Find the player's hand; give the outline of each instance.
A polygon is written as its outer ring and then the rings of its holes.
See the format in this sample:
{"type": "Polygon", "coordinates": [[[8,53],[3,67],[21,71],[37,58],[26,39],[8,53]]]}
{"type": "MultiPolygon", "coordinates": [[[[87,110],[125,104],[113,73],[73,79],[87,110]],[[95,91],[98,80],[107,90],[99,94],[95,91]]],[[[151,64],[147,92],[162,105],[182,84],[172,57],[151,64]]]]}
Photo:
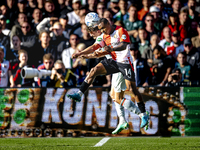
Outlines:
{"type": "Polygon", "coordinates": [[[110,46],[106,46],[105,45],[104,50],[108,52],[112,52],[113,51],[111,47],[110,46]]]}

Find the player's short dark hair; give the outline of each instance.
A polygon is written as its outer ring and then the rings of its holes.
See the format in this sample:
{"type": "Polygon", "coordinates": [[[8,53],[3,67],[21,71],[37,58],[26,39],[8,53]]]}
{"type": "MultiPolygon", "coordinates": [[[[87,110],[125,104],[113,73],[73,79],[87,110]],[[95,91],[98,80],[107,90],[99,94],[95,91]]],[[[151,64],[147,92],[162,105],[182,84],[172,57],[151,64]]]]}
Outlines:
{"type": "Polygon", "coordinates": [[[107,24],[110,22],[105,18],[100,18],[98,22],[98,24],[102,23],[107,24]]]}

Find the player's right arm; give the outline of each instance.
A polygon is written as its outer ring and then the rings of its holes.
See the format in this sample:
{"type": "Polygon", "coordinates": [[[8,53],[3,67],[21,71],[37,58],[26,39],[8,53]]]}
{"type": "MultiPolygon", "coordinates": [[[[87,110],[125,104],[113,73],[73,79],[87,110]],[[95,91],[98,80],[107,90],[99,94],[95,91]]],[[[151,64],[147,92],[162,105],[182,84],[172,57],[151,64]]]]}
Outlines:
{"type": "Polygon", "coordinates": [[[82,55],[82,57],[87,59],[94,58],[104,57],[106,55],[111,53],[109,52],[104,50],[104,48],[103,48],[99,50],[97,50],[94,52],[90,54],[86,55],[82,55]]]}
{"type": "Polygon", "coordinates": [[[72,58],[76,58],[82,55],[84,55],[89,54],[93,52],[101,47],[99,44],[96,43],[92,45],[80,52],[79,52],[72,54],[72,58]]]}

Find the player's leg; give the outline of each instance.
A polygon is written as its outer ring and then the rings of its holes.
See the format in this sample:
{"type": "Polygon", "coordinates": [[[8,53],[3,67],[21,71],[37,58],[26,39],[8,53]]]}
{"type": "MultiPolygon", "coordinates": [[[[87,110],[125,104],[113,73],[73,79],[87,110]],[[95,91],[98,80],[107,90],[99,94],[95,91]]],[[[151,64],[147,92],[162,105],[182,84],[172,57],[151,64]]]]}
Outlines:
{"type": "MultiPolygon", "coordinates": [[[[121,73],[123,74],[125,81],[127,89],[133,94],[136,100],[138,107],[140,110],[141,114],[139,114],[140,117],[142,121],[141,124],[141,128],[146,127],[144,126],[148,125],[148,121],[149,117],[148,113],[146,113],[145,106],[143,101],[142,96],[139,92],[136,86],[135,81],[135,74],[133,68],[133,66],[129,64],[117,63],[118,66],[121,73]]],[[[121,104],[122,105],[125,107],[124,104],[126,105],[126,99],[124,99],[121,104]]],[[[127,105],[129,105],[128,102],[127,105]]]]}
{"type": "Polygon", "coordinates": [[[96,76],[101,75],[103,75],[107,73],[107,72],[103,64],[102,63],[98,63],[95,67],[90,70],[90,72],[82,84],[81,83],[80,89],[77,93],[71,94],[66,95],[73,100],[74,100],[78,102],[82,101],[81,100],[81,97],[87,90],[94,80],[96,76]]]}
{"type": "MultiPolygon", "coordinates": [[[[148,128],[149,116],[148,112],[146,112],[145,105],[143,101],[143,100],[142,96],[138,90],[134,81],[132,81],[125,79],[126,85],[129,91],[131,91],[133,94],[139,108],[141,112],[139,115],[141,118],[141,125],[140,127],[142,128],[146,126],[146,128],[148,128]]],[[[124,102],[121,104],[123,105],[124,102]]],[[[125,101],[127,100],[123,100],[125,101]]]]}
{"type": "MultiPolygon", "coordinates": [[[[115,93],[115,96],[114,96],[116,100],[115,99],[116,108],[116,110],[118,106],[121,110],[122,111],[124,111],[124,108],[132,112],[136,114],[140,114],[141,113],[138,107],[130,100],[126,99],[124,106],[126,106],[124,107],[121,104],[120,106],[122,99],[123,101],[124,95],[124,91],[126,90],[126,86],[124,78],[121,72],[119,72],[114,74],[113,73],[112,83],[112,87],[114,87],[114,92],[112,93],[115,93]]],[[[116,134],[125,129],[128,127],[128,123],[126,122],[125,121],[125,117],[124,120],[120,121],[119,122],[118,126],[117,127],[112,133],[112,134],[116,134]]]]}

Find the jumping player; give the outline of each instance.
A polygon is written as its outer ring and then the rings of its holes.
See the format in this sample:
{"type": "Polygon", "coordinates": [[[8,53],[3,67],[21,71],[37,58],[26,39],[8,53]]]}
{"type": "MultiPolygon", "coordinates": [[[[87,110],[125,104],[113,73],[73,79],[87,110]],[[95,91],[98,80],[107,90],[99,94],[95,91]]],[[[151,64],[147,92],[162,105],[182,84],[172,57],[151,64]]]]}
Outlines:
{"type": "MultiPolygon", "coordinates": [[[[96,39],[96,42],[100,42],[105,41],[106,45],[111,45],[109,46],[105,46],[104,49],[112,55],[112,59],[108,59],[103,61],[98,64],[92,69],[91,69],[90,73],[85,80],[81,86],[80,91],[79,89],[78,93],[72,94],[70,94],[67,96],[76,101],[80,101],[83,94],[86,91],[93,80],[97,75],[106,74],[110,74],[118,72],[121,72],[126,81],[126,85],[130,91],[132,91],[134,95],[139,107],[141,112],[140,115],[142,121],[141,124],[141,128],[142,128],[148,124],[149,115],[145,113],[145,107],[142,98],[135,85],[134,79],[135,81],[133,69],[131,64],[132,62],[130,55],[129,48],[130,39],[127,33],[123,28],[116,26],[111,26],[107,20],[103,18],[104,19],[100,19],[98,28],[104,33],[101,36],[96,39]],[[110,51],[115,51],[117,52],[112,52],[110,53],[110,51]]],[[[136,112],[137,110],[135,104],[133,108],[133,102],[124,98],[118,93],[119,94],[115,94],[115,101],[126,108],[132,112],[136,112]]],[[[100,44],[95,43],[93,46],[89,47],[83,51],[78,53],[76,53],[72,56],[75,58],[81,55],[90,53],[103,46],[100,44]]],[[[95,30],[96,26],[94,29],[95,30]]]]}

